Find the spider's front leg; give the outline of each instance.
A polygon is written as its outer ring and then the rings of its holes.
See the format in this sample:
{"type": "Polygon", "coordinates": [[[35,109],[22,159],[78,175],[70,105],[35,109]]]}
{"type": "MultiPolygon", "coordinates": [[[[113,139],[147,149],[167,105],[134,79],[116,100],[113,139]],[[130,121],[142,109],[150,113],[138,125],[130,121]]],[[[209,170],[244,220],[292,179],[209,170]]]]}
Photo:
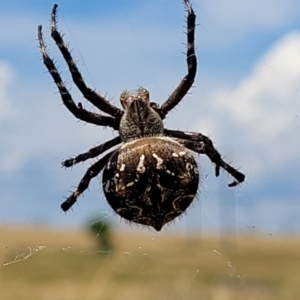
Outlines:
{"type": "Polygon", "coordinates": [[[113,128],[117,130],[119,126],[115,119],[109,116],[106,116],[95,113],[90,112],[84,109],[81,103],[79,103],[76,105],[72,98],[72,97],[65,85],[53,61],[49,56],[46,46],[44,42],[42,31],[42,27],[41,24],[38,28],[38,36],[39,46],[41,51],[44,64],[48,70],[54,81],[58,89],[64,104],[71,113],[77,118],[83,121],[97,125],[104,126],[108,126],[113,128]]]}
{"type": "Polygon", "coordinates": [[[65,60],[72,76],[73,81],[85,98],[98,108],[100,110],[112,116],[118,120],[120,120],[121,116],[123,115],[123,111],[118,108],[112,104],[104,97],[100,95],[86,85],[78,68],[68,48],[63,39],[63,37],[58,30],[57,25],[57,11],[58,5],[54,4],[51,14],[51,35],[59,49],[65,60]]]}
{"type": "Polygon", "coordinates": [[[64,201],[61,205],[62,210],[65,211],[69,210],[75,203],[76,202],[78,197],[87,189],[92,178],[96,177],[102,170],[104,168],[111,156],[115,151],[115,149],[107,154],[89,168],[81,180],[75,192],[74,192],[68,197],[66,201],[64,201]]]}
{"type": "Polygon", "coordinates": [[[195,53],[195,26],[196,16],[192,7],[189,0],[184,0],[185,5],[188,13],[187,20],[187,48],[186,57],[188,72],[176,88],[164,103],[159,107],[156,103],[152,104],[152,108],[157,111],[157,112],[163,120],[169,112],[171,110],[179,103],[188,92],[192,85],[193,85],[196,74],[197,66],[197,59],[195,53]]]}
{"type": "Polygon", "coordinates": [[[245,180],[245,175],[240,172],[225,162],[222,158],[220,154],[215,148],[211,140],[206,136],[199,133],[191,132],[186,132],[165,129],[165,135],[177,138],[179,143],[183,145],[187,148],[191,150],[200,154],[206,154],[215,165],[215,175],[219,176],[220,171],[220,167],[227,171],[227,172],[236,179],[227,186],[233,187],[241,183],[245,180]]]}

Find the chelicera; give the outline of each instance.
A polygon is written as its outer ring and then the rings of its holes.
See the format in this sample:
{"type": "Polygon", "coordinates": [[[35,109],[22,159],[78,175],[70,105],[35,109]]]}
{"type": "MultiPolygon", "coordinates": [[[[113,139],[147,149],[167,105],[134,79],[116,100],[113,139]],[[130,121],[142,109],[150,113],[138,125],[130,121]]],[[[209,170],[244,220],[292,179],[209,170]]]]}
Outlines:
{"type": "Polygon", "coordinates": [[[91,180],[103,171],[102,182],[105,197],[115,212],[128,221],[150,226],[159,231],[166,224],[173,220],[187,209],[196,196],[199,183],[199,169],[192,152],[207,155],[215,166],[215,175],[219,176],[220,168],[225,170],[235,179],[228,186],[233,187],[244,181],[245,176],[236,169],[225,162],[208,137],[197,132],[186,132],[164,128],[163,121],[167,115],[184,97],[192,86],[196,75],[197,63],[194,44],[195,22],[196,17],[189,0],[184,0],[187,13],[187,49],[186,56],[188,72],[168,98],[160,105],[154,102],[150,102],[149,92],[143,86],[134,91],[125,91],[121,94],[120,99],[123,110],[116,107],[104,97],[97,93],[86,85],[67,46],[57,28],[57,4],[54,5],[51,15],[51,35],[68,65],[73,81],[86,99],[103,113],[96,113],[86,110],[81,103],[75,104],[58,71],[47,51],[42,34],[42,26],[38,26],[38,39],[44,63],[52,77],[59,91],[62,100],[67,109],[78,119],[95,125],[110,127],[119,132],[118,136],[73,158],[63,161],[62,165],[67,168],[85,160],[97,157],[107,152],[87,169],[76,190],[60,205],[63,211],[69,210],[79,197],[88,187],[91,180]],[[120,146],[108,152],[106,151],[118,145],[120,146]]]}

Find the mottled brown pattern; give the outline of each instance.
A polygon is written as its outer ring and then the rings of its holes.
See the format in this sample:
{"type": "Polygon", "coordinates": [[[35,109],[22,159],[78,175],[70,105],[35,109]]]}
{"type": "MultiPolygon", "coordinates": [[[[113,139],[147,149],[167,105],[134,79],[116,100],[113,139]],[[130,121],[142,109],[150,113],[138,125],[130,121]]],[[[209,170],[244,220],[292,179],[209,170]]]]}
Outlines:
{"type": "Polygon", "coordinates": [[[107,200],[113,209],[122,217],[130,221],[154,227],[156,230],[160,230],[162,226],[171,221],[185,211],[194,199],[198,188],[199,178],[199,173],[196,161],[191,153],[177,142],[168,138],[151,137],[139,139],[123,145],[119,150],[114,153],[103,171],[103,189],[107,200]]]}

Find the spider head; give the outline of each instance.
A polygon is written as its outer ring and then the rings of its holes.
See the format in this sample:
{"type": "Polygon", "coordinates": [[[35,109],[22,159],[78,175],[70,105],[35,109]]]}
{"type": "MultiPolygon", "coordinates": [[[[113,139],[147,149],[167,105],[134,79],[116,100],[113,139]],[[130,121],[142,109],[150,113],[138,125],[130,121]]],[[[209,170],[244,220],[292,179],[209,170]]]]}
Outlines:
{"type": "Polygon", "coordinates": [[[145,137],[162,135],[163,131],[163,123],[160,117],[152,107],[151,109],[149,98],[149,93],[147,89],[140,87],[135,91],[131,92],[125,91],[121,94],[120,99],[121,104],[125,111],[125,112],[121,119],[120,124],[119,133],[122,141],[125,142],[135,139],[145,137]]]}
{"type": "Polygon", "coordinates": [[[137,108],[149,107],[149,92],[146,88],[140,87],[135,91],[131,92],[127,91],[122,92],[121,96],[120,97],[120,102],[125,111],[139,109],[137,108]]]}

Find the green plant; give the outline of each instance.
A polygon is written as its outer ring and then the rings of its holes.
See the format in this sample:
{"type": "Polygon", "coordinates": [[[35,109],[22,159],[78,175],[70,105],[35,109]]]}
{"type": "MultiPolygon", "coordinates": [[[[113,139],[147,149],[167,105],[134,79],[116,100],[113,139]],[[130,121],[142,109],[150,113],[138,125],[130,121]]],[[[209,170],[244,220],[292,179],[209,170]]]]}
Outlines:
{"type": "Polygon", "coordinates": [[[110,251],[113,249],[112,236],[112,227],[110,223],[105,219],[102,217],[94,217],[89,220],[87,227],[87,229],[95,238],[96,243],[97,241],[97,247],[101,252],[105,251],[106,252],[110,251]]]}

